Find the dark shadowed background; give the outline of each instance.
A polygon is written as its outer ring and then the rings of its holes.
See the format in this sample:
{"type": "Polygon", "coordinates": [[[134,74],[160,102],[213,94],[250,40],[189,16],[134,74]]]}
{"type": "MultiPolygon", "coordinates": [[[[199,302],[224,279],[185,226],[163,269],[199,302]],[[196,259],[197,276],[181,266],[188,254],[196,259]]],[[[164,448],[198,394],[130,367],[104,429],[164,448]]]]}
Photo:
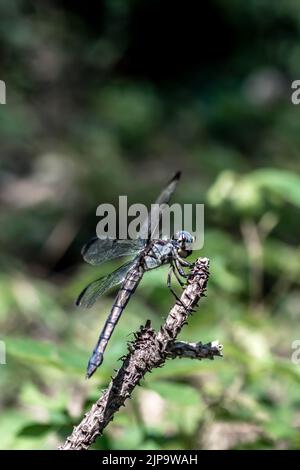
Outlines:
{"type": "Polygon", "coordinates": [[[151,202],[176,169],[184,173],[173,202],[205,203],[205,246],[192,257],[209,256],[212,265],[207,297],[180,336],[182,340],[206,342],[217,339],[224,345],[224,358],[206,362],[186,360],[171,361],[146,378],[126,407],[118,414],[94,447],[101,449],[163,449],[300,448],[300,365],[292,362],[294,340],[300,340],[300,251],[299,247],[300,223],[300,108],[291,103],[291,82],[300,78],[300,3],[294,0],[284,2],[220,0],[205,2],[168,0],[42,1],[15,0],[0,3],[0,79],[6,81],[6,105],[0,105],[0,339],[6,345],[6,365],[0,365],[0,449],[55,449],[105,387],[134,331],[149,318],[158,329],[174,300],[166,287],[166,269],[147,274],[125,312],[109,345],[102,367],[89,382],[84,379],[86,362],[111,305],[113,293],[104,297],[92,310],[84,311],[74,308],[74,300],[87,282],[119,266],[116,261],[98,268],[85,264],[79,255],[82,244],[96,232],[96,207],[103,202],[117,203],[119,194],[128,194],[129,202],[151,202]]]}

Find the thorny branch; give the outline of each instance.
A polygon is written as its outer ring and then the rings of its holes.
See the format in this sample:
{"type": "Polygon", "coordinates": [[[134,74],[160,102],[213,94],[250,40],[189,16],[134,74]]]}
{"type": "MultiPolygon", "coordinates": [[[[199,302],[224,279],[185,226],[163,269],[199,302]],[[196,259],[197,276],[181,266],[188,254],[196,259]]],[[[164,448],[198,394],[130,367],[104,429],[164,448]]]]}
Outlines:
{"type": "Polygon", "coordinates": [[[129,346],[129,353],[123,358],[123,363],[116,375],[111,381],[108,387],[97,401],[86,414],[79,425],[74,428],[72,433],[60,448],[62,450],[87,450],[108,424],[113,419],[114,415],[131,395],[134,389],[140,382],[143,377],[154,368],[161,367],[168,358],[185,357],[197,359],[212,359],[216,356],[222,356],[222,346],[216,341],[207,344],[195,343],[175,342],[177,336],[198,303],[201,297],[205,296],[206,287],[209,275],[209,259],[200,257],[195,264],[189,276],[186,287],[181,296],[169,313],[164,324],[156,334],[149,321],[135,333],[135,339],[129,346]]]}

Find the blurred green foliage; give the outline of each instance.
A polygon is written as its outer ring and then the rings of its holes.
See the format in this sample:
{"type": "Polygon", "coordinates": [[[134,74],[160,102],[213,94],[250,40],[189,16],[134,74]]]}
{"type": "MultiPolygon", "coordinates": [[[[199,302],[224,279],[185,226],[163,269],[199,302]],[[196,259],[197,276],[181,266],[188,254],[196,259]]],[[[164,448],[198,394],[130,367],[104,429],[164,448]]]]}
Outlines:
{"type": "Polygon", "coordinates": [[[0,106],[1,161],[0,166],[0,339],[6,343],[6,365],[0,365],[0,447],[6,449],[46,449],[58,446],[105,387],[139,326],[149,318],[158,329],[173,302],[165,284],[166,270],[147,273],[112,337],[103,365],[90,382],[84,379],[87,359],[111,305],[113,296],[105,296],[91,311],[77,311],[73,302],[88,281],[118,266],[114,262],[98,269],[84,264],[80,258],[80,247],[96,229],[95,208],[102,202],[116,202],[119,194],[128,194],[130,202],[150,202],[175,170],[181,169],[184,175],[173,201],[184,203],[206,202],[204,250],[192,256],[208,256],[212,263],[207,297],[181,334],[182,340],[206,342],[217,339],[224,345],[224,358],[212,362],[181,360],[171,361],[148,376],[124,409],[116,417],[93,447],[99,449],[300,448],[300,366],[291,362],[293,340],[300,339],[300,252],[299,248],[300,214],[300,110],[291,104],[291,81],[300,78],[300,3],[294,0],[284,2],[215,0],[197,8],[195,2],[143,0],[84,2],[38,2],[17,0],[0,4],[0,29],[1,79],[7,83],[7,104],[0,106]]]}

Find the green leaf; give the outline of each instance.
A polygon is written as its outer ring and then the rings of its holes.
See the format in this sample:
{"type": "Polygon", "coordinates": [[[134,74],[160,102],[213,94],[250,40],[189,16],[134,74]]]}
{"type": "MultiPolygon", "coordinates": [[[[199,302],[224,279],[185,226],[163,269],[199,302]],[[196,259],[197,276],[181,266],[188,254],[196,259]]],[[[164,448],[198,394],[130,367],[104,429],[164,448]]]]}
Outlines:
{"type": "Polygon", "coordinates": [[[180,405],[199,405],[200,402],[199,393],[196,389],[188,385],[184,384],[167,381],[155,381],[146,384],[147,388],[148,388],[156,392],[163,398],[168,401],[173,401],[180,405]]]}
{"type": "Polygon", "coordinates": [[[268,168],[254,171],[248,176],[248,180],[253,182],[259,190],[266,190],[270,193],[276,194],[278,196],[283,200],[300,207],[300,176],[295,173],[281,169],[274,169],[268,168]]]}
{"type": "Polygon", "coordinates": [[[27,416],[20,411],[9,410],[1,413],[0,420],[0,437],[1,449],[9,449],[11,445],[15,438],[18,434],[21,429],[30,422],[31,418],[27,416]]]}
{"type": "Polygon", "coordinates": [[[18,338],[8,337],[6,340],[8,360],[9,362],[9,355],[20,361],[28,363],[29,365],[36,364],[56,367],[63,370],[65,369],[81,372],[85,370],[86,362],[86,353],[72,346],[64,347],[58,347],[53,343],[40,341],[27,338],[18,338]]]}

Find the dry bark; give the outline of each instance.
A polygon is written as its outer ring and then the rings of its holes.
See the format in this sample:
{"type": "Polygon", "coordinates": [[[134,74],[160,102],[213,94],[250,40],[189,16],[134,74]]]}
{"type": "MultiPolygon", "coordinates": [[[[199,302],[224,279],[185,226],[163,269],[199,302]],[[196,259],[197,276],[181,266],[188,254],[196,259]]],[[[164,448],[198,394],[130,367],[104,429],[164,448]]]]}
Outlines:
{"type": "Polygon", "coordinates": [[[201,342],[195,343],[175,342],[176,338],[179,333],[201,298],[205,295],[209,274],[209,260],[205,258],[199,258],[192,269],[181,297],[172,308],[167,317],[164,324],[156,334],[149,321],[135,333],[135,340],[129,344],[129,352],[123,359],[122,365],[108,386],[97,401],[86,414],[79,425],[74,428],[72,433],[60,448],[62,450],[87,450],[112,419],[114,415],[131,395],[135,387],[140,384],[141,379],[154,368],[161,367],[168,358],[187,357],[195,359],[212,359],[216,356],[222,356],[222,347],[217,341],[203,345],[201,342]]]}

